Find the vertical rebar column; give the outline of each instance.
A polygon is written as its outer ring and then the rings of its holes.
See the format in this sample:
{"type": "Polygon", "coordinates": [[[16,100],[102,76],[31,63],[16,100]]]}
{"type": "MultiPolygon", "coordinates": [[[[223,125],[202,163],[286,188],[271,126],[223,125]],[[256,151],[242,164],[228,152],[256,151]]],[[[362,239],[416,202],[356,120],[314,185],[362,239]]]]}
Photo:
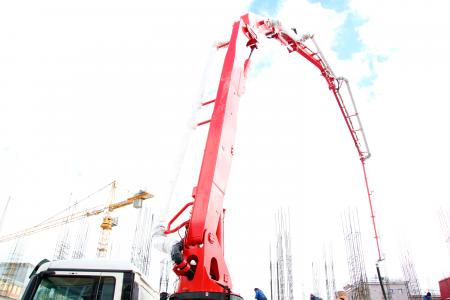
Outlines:
{"type": "Polygon", "coordinates": [[[335,276],[334,267],[334,256],[333,251],[330,245],[330,261],[331,267],[330,265],[331,279],[331,286],[333,298],[337,298],[337,293],[335,276]]]}
{"type": "Polygon", "coordinates": [[[320,275],[319,264],[317,261],[316,263],[312,262],[312,276],[313,292],[314,296],[321,298],[320,297],[321,293],[320,282],[320,275]]]}
{"type": "Polygon", "coordinates": [[[55,248],[53,259],[56,260],[63,260],[67,259],[69,254],[70,248],[70,241],[71,235],[69,221],[76,207],[77,203],[72,204],[72,194],[71,192],[68,203],[69,208],[69,213],[65,219],[64,223],[61,227],[55,248]]]}
{"type": "Polygon", "coordinates": [[[9,196],[4,208],[2,214],[0,218],[0,234],[2,231],[2,229],[6,214],[11,198],[11,196],[9,196]]]}
{"type": "Polygon", "coordinates": [[[152,236],[151,231],[153,227],[154,217],[149,208],[144,208],[139,210],[137,221],[136,223],[134,237],[132,246],[131,261],[143,274],[147,276],[149,275],[149,271],[151,255],[152,236]]]}
{"type": "Polygon", "coordinates": [[[327,259],[325,253],[324,254],[324,260],[325,278],[325,283],[326,287],[327,299],[331,299],[330,286],[330,282],[328,269],[327,264],[327,259]]]}
{"type": "Polygon", "coordinates": [[[293,284],[292,263],[291,238],[290,229],[290,218],[289,209],[285,215],[285,227],[284,236],[286,252],[286,265],[287,287],[287,299],[290,300],[294,300],[293,284]]]}
{"type": "Polygon", "coordinates": [[[352,287],[351,289],[352,299],[359,300],[370,300],[370,292],[368,288],[364,257],[363,253],[358,213],[356,209],[353,212],[350,208],[347,213],[344,212],[342,219],[343,232],[345,241],[347,257],[348,269],[352,287]]]}
{"type": "MultiPolygon", "coordinates": [[[[277,257],[275,256],[274,260],[271,253],[271,288],[272,294],[273,294],[271,299],[274,300],[280,300],[279,293],[279,287],[278,268],[277,257]]],[[[272,250],[272,244],[269,246],[271,247],[270,250],[272,250]]]]}
{"type": "Polygon", "coordinates": [[[328,299],[335,299],[337,294],[336,287],[334,269],[333,253],[330,245],[328,248],[325,245],[323,251],[324,261],[325,281],[327,296],[328,299]]]}
{"type": "Polygon", "coordinates": [[[292,266],[292,256],[291,241],[290,224],[289,209],[286,213],[281,207],[275,215],[276,227],[276,276],[275,274],[277,285],[273,289],[272,294],[279,300],[294,300],[294,290],[292,266]]]}
{"type": "Polygon", "coordinates": [[[89,218],[85,218],[78,222],[76,227],[78,228],[75,238],[72,256],[73,259],[83,259],[85,256],[86,250],[86,246],[88,242],[89,238],[89,234],[90,224],[89,218]]]}
{"type": "Polygon", "coordinates": [[[447,246],[450,255],[450,211],[441,207],[439,211],[439,215],[441,226],[447,246]]]}
{"type": "Polygon", "coordinates": [[[407,284],[408,292],[410,298],[416,296],[416,297],[421,295],[421,291],[420,286],[415,268],[415,266],[411,258],[410,254],[408,250],[404,251],[403,250],[402,259],[402,270],[404,277],[405,280],[407,284]]]}
{"type": "Polygon", "coordinates": [[[169,275],[171,270],[170,265],[171,267],[172,263],[170,259],[166,257],[167,258],[162,259],[160,263],[160,275],[159,292],[162,293],[168,293],[169,275]]]}
{"type": "Polygon", "coordinates": [[[283,220],[281,211],[278,211],[277,218],[277,245],[276,243],[277,249],[277,269],[278,273],[277,276],[279,284],[278,288],[279,298],[281,300],[286,300],[286,295],[285,290],[286,292],[285,271],[285,252],[283,240],[283,220]]]}
{"type": "Polygon", "coordinates": [[[273,269],[272,262],[271,245],[269,242],[269,265],[270,283],[270,293],[271,295],[270,299],[273,300],[274,300],[273,277],[273,269]]]}

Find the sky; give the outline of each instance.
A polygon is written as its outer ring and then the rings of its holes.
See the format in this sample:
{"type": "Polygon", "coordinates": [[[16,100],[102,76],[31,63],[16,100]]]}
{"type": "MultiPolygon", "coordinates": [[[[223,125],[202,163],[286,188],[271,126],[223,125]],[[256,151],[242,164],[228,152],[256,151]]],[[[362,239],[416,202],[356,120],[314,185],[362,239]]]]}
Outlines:
{"type": "MultiPolygon", "coordinates": [[[[165,1],[88,1],[66,2],[48,0],[37,2],[26,0],[0,3],[0,213],[11,198],[0,233],[12,232],[37,223],[113,181],[119,182],[115,199],[120,200],[144,188],[156,196],[145,205],[163,219],[169,218],[189,200],[197,179],[207,127],[192,130],[193,120],[206,120],[209,111],[196,112],[198,101],[213,98],[223,52],[209,59],[213,42],[227,40],[233,22],[248,11],[279,20],[303,33],[313,33],[334,72],[350,80],[372,155],[367,165],[383,255],[382,272],[393,279],[402,278],[399,255],[405,248],[411,253],[423,290],[437,289],[437,281],[450,274],[450,258],[439,221],[439,209],[449,210],[447,195],[450,145],[447,132],[450,127],[446,72],[450,65],[447,12],[450,7],[449,1],[320,1],[316,0],[254,1],[165,1]]],[[[368,277],[374,278],[377,258],[360,162],[334,100],[319,72],[305,60],[271,41],[261,39],[261,46],[255,54],[239,113],[235,152],[226,198],[226,257],[236,291],[250,300],[255,285],[269,291],[268,272],[269,245],[274,235],[274,213],[280,207],[290,207],[292,233],[295,295],[298,299],[312,290],[311,262],[321,260],[324,245],[333,244],[337,286],[341,287],[349,281],[341,227],[341,214],[349,208],[358,208],[368,277]]],[[[138,212],[124,207],[114,234],[112,259],[129,259],[130,236],[138,212]]],[[[33,263],[53,255],[57,230],[32,237],[23,242],[23,258],[33,263]]],[[[104,204],[110,193],[106,188],[82,203],[87,207],[104,204]]],[[[0,244],[0,256],[6,259],[13,243],[0,244]]],[[[96,235],[92,233],[89,256],[95,254],[96,235]]],[[[153,268],[159,268],[159,255],[154,253],[153,268]]],[[[99,219],[90,221],[94,232],[99,219]]]]}

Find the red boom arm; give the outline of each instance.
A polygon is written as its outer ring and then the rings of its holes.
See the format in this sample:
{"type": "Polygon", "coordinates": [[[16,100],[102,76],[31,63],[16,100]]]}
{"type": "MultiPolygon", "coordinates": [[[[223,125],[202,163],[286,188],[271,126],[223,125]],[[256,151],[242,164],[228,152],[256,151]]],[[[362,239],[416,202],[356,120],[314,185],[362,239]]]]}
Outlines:
{"type": "Polygon", "coordinates": [[[251,14],[247,14],[234,23],[229,43],[221,46],[228,46],[215,101],[204,102],[204,106],[214,102],[214,110],[210,121],[202,122],[197,125],[210,124],[210,125],[198,183],[193,192],[194,202],[186,205],[169,223],[166,233],[170,233],[184,226],[187,230],[186,237],[172,250],[172,257],[175,263],[174,270],[180,280],[177,293],[172,295],[172,299],[196,299],[209,298],[222,299],[223,294],[227,294],[232,298],[241,297],[231,294],[232,282],[224,259],[223,246],[223,201],[230,170],[235,137],[238,107],[240,98],[243,92],[252,53],[257,46],[259,36],[264,36],[276,39],[291,52],[297,52],[317,67],[321,72],[327,82],[329,89],[333,92],[364,167],[364,162],[370,155],[356,109],[352,100],[352,111],[348,110],[339,92],[342,82],[348,85],[346,80],[342,78],[336,78],[318,49],[316,53],[304,45],[305,40],[312,37],[307,35],[300,39],[290,30],[284,30],[278,22],[261,18],[251,14]],[[193,205],[190,220],[184,222],[174,230],[169,227],[174,221],[189,205],[193,205]]]}

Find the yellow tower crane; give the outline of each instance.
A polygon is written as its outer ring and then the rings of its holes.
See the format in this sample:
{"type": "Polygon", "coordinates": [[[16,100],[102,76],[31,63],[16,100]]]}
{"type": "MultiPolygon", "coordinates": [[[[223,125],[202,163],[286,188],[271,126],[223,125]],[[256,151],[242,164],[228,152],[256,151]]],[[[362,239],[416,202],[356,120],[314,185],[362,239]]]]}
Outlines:
{"type": "MultiPolygon", "coordinates": [[[[109,214],[116,209],[124,207],[133,204],[135,208],[140,208],[142,205],[142,201],[153,197],[153,195],[145,191],[139,191],[139,192],[125,200],[120,202],[112,203],[100,208],[92,208],[77,212],[64,216],[57,218],[53,218],[39,224],[17,232],[1,236],[0,237],[0,243],[5,242],[33,234],[70,223],[80,220],[84,218],[93,216],[105,213],[109,214]]],[[[107,215],[106,214],[101,225],[101,228],[105,227],[109,229],[109,220],[105,219],[107,215]]],[[[111,221],[111,229],[112,227],[112,219],[111,221]]]]}
{"type": "Polygon", "coordinates": [[[114,201],[115,195],[116,182],[114,181],[111,187],[111,196],[109,201],[108,208],[104,210],[104,215],[103,220],[100,226],[101,230],[98,244],[97,249],[97,258],[103,258],[107,256],[110,246],[110,238],[111,232],[113,227],[117,225],[116,219],[111,216],[111,212],[118,208],[120,208],[132,204],[136,208],[141,208],[143,200],[153,197],[151,194],[141,191],[134,196],[124,201],[116,203],[111,203],[114,201]]]}

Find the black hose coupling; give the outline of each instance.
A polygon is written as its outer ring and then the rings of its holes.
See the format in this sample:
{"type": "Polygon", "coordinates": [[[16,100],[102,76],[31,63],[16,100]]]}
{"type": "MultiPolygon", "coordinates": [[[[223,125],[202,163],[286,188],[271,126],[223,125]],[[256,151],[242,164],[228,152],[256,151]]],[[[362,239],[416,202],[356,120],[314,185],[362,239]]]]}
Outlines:
{"type": "Polygon", "coordinates": [[[179,242],[173,245],[171,252],[171,258],[172,260],[175,264],[173,270],[178,276],[186,276],[191,281],[194,277],[194,271],[192,270],[190,265],[183,256],[182,252],[183,248],[183,243],[184,242],[180,241],[179,242]]]}

